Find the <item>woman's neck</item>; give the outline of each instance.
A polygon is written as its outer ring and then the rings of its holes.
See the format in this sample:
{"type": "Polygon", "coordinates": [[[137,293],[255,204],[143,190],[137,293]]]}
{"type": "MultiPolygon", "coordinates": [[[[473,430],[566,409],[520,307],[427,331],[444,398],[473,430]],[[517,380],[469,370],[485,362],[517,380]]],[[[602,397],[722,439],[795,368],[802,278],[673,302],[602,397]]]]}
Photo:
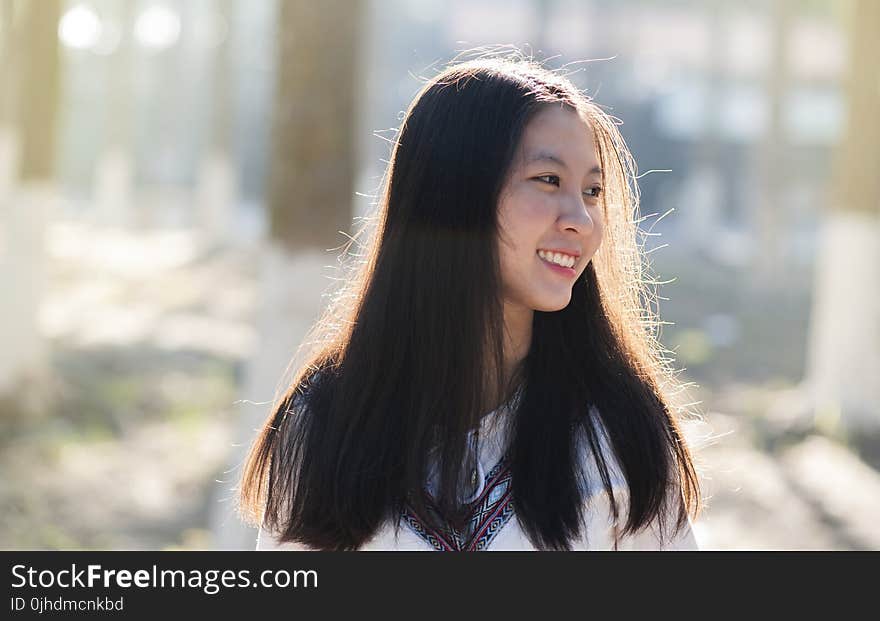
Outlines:
{"type": "Polygon", "coordinates": [[[530,350],[534,310],[504,302],[504,321],[503,384],[491,392],[490,407],[488,411],[494,410],[507,400],[509,396],[508,392],[512,389],[511,382],[514,375],[530,350]]]}
{"type": "Polygon", "coordinates": [[[504,347],[505,380],[509,382],[514,369],[524,360],[530,350],[532,335],[532,329],[534,314],[533,310],[525,307],[512,305],[505,301],[504,316],[504,330],[505,334],[504,347]]]}

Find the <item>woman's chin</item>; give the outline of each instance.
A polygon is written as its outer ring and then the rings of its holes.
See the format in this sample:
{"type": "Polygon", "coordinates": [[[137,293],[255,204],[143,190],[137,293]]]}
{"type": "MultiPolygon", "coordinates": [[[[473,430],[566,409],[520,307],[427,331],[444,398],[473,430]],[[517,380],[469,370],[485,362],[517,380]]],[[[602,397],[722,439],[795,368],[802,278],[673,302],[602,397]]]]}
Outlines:
{"type": "Polygon", "coordinates": [[[543,301],[538,305],[534,307],[534,310],[544,312],[556,312],[562,310],[567,307],[571,300],[571,292],[563,298],[561,297],[555,300],[551,300],[543,301]]]}

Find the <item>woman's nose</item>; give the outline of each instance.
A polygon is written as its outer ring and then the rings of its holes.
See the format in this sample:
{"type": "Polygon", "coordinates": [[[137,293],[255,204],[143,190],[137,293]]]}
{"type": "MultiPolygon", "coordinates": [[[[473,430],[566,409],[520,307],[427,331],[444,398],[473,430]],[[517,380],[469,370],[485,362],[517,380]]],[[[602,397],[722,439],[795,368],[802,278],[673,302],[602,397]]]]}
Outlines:
{"type": "Polygon", "coordinates": [[[594,222],[589,212],[582,199],[579,195],[576,199],[567,199],[564,205],[558,221],[561,229],[566,230],[570,230],[583,235],[591,234],[594,228],[594,222]]]}

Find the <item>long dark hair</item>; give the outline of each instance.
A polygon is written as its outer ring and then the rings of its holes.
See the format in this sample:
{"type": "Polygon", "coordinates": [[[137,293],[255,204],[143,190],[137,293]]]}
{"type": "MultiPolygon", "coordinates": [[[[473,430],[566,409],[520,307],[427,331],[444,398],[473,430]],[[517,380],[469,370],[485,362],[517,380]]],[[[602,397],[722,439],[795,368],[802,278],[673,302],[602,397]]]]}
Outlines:
{"type": "Polygon", "coordinates": [[[240,491],[242,513],[286,541],[295,541],[317,549],[357,549],[409,503],[419,515],[428,515],[424,490],[430,450],[436,450],[440,484],[433,497],[444,511],[456,516],[474,456],[465,439],[486,411],[520,387],[510,432],[509,455],[517,518],[532,543],[540,549],[567,549],[584,530],[586,465],[578,450],[578,437],[587,438],[617,525],[619,512],[600,438],[603,427],[628,486],[628,518],[616,537],[636,533],[656,519],[665,533],[664,515],[674,516],[677,532],[701,509],[698,478],[672,402],[674,377],[657,339],[638,236],[638,199],[633,162],[614,121],[566,78],[523,59],[483,58],[452,65],[427,82],[410,105],[393,147],[371,239],[308,340],[314,347],[276,403],[246,461],[240,491]],[[508,384],[503,383],[503,328],[496,211],[499,195],[527,123],[547,105],[561,105],[579,113],[593,128],[603,174],[605,231],[602,246],[573,287],[571,301],[562,311],[534,313],[531,349],[508,384]]]}

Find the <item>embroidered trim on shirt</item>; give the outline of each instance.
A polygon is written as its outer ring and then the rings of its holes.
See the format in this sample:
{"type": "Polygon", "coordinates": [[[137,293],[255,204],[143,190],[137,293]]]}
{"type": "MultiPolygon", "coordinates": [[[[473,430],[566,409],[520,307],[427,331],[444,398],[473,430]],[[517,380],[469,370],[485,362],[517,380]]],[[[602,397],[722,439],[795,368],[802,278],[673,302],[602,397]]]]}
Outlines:
{"type": "Polygon", "coordinates": [[[421,519],[408,504],[403,513],[402,518],[416,534],[427,542],[437,551],[478,551],[485,550],[498,533],[515,513],[511,495],[511,472],[506,460],[502,458],[496,466],[486,475],[483,492],[472,504],[472,511],[468,523],[467,532],[457,531],[442,517],[432,497],[428,494],[428,508],[435,522],[442,525],[439,530],[427,526],[428,520],[421,519]]]}

